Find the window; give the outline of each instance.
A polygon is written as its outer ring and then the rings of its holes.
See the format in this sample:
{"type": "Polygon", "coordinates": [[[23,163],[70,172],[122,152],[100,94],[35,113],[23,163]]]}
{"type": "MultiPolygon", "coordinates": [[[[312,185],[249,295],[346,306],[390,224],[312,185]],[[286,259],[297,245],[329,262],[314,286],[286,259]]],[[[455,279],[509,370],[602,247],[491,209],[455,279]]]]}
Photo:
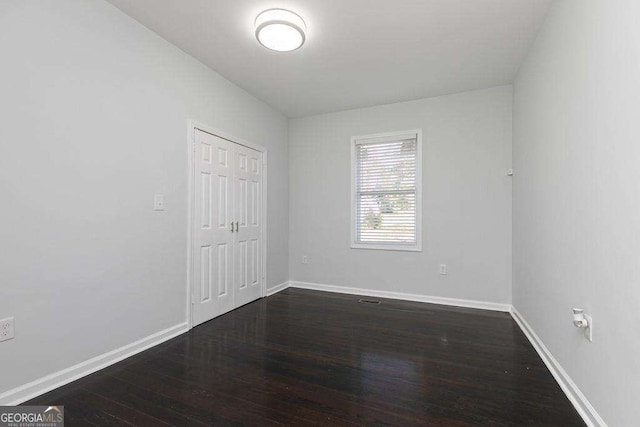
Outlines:
{"type": "Polygon", "coordinates": [[[352,137],[352,248],[417,251],[421,251],[421,236],[420,231],[421,209],[421,130],[376,135],[352,137]]]}

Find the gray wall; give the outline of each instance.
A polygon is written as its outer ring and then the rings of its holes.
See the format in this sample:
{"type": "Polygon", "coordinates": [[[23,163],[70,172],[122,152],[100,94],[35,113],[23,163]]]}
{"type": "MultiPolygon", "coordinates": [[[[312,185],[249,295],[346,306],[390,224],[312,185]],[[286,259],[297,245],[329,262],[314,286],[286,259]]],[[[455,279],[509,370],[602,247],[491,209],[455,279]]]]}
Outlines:
{"type": "Polygon", "coordinates": [[[479,91],[290,120],[290,249],[291,280],[377,290],[505,303],[511,303],[511,178],[506,176],[506,170],[511,167],[511,118],[512,92],[510,86],[479,91]],[[350,249],[350,136],[405,130],[423,128],[423,253],[350,249]],[[448,264],[448,276],[438,276],[439,263],[448,264]],[[309,257],[309,264],[301,264],[303,254],[309,257]]]}
{"type": "Polygon", "coordinates": [[[612,426],[634,426],[640,418],[640,338],[640,130],[638,126],[640,115],[640,2],[628,0],[564,0],[555,3],[543,28],[522,69],[515,85],[514,120],[514,304],[607,423],[612,426]],[[571,309],[576,306],[584,308],[594,319],[594,342],[590,344],[572,324],[571,309]]]}
{"type": "Polygon", "coordinates": [[[288,280],[288,121],[282,115],[235,86],[105,2],[94,0],[58,0],[54,1],[5,1],[0,3],[0,77],[0,200],[0,318],[16,316],[16,339],[0,344],[0,393],[185,321],[186,313],[187,180],[187,119],[194,119],[269,148],[268,277],[271,286],[288,280]],[[153,193],[166,194],[166,212],[153,212],[153,193]]]}

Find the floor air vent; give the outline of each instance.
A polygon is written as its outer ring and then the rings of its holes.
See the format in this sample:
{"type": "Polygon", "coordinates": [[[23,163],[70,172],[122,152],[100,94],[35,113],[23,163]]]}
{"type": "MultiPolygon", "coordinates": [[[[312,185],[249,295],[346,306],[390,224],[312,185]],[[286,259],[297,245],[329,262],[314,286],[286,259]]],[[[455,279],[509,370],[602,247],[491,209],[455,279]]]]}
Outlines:
{"type": "Polygon", "coordinates": [[[377,300],[365,299],[360,299],[359,298],[358,303],[365,304],[372,304],[377,305],[381,304],[381,302],[377,300]]]}

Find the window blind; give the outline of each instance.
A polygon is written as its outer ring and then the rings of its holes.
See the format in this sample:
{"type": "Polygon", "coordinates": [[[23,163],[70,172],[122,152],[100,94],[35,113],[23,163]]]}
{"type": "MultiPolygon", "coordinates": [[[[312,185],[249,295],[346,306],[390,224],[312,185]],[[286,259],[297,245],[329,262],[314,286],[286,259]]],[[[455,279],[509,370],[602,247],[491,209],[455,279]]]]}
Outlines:
{"type": "Polygon", "coordinates": [[[417,137],[386,141],[364,140],[356,141],[356,199],[355,203],[356,215],[356,243],[383,245],[387,244],[402,245],[416,245],[417,238],[417,137]]]}

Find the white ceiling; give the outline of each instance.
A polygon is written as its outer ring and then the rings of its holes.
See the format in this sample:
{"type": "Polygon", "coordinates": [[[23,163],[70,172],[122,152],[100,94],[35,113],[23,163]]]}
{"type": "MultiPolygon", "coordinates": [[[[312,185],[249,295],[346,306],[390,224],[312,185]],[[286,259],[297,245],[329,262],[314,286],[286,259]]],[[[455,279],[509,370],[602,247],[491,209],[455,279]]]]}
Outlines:
{"type": "Polygon", "coordinates": [[[239,86],[291,117],[295,117],[441,95],[511,83],[553,0],[188,0],[108,0],[126,13],[239,86]],[[286,53],[271,52],[258,44],[254,37],[253,21],[259,12],[272,6],[293,10],[304,18],[308,27],[306,44],[297,51],[286,53]]]}

